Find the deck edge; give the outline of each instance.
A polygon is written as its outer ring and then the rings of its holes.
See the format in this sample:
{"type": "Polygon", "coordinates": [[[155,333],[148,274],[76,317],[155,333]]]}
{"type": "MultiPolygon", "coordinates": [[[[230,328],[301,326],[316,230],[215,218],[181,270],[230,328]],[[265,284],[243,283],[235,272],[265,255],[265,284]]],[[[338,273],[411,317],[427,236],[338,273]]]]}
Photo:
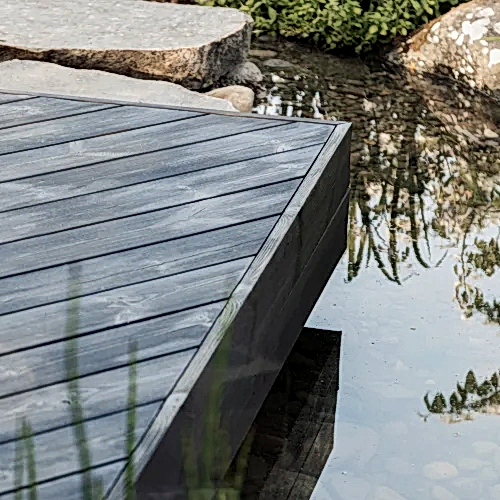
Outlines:
{"type": "MultiPolygon", "coordinates": [[[[150,461],[169,428],[172,424],[196,383],[207,367],[213,355],[221,343],[227,331],[227,325],[233,322],[264,271],[275,256],[277,251],[309,199],[318,182],[330,165],[330,170],[336,167],[329,164],[335,159],[341,145],[347,142],[347,164],[341,167],[348,170],[348,158],[351,130],[351,123],[337,123],[325,145],[281,216],[273,230],[266,240],[267,248],[265,252],[261,249],[233,293],[228,303],[214,324],[198,352],[167,398],[152,426],[144,436],[136,451],[135,462],[136,477],[139,479],[146,466],[150,461]]],[[[109,493],[109,498],[115,500],[122,499],[124,477],[122,473],[109,493]]],[[[343,200],[348,189],[346,185],[347,191],[339,194],[343,200]]],[[[338,200],[335,210],[340,206],[340,200],[338,200]]],[[[334,213],[327,216],[332,217],[334,213]]]]}
{"type": "MultiPolygon", "coordinates": [[[[212,109],[169,105],[154,103],[131,101],[126,101],[102,98],[66,95],[37,92],[23,92],[22,96],[42,97],[89,102],[127,106],[145,107],[185,111],[190,111],[200,113],[234,117],[251,118],[282,121],[283,122],[291,122],[310,123],[318,125],[347,125],[350,123],[342,121],[321,120],[310,118],[306,118],[279,116],[262,115],[254,113],[225,111],[212,109]]],[[[22,95],[13,91],[0,88],[0,94],[22,95]]]]}

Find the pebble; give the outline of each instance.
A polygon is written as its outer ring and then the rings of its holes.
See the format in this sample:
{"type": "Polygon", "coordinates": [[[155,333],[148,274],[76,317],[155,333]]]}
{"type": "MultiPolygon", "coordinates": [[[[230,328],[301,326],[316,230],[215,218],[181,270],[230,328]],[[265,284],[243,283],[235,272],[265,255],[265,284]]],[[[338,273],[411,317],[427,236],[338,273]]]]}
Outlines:
{"type": "Polygon", "coordinates": [[[434,486],[432,489],[432,495],[434,499],[435,500],[459,500],[459,498],[447,489],[441,486],[434,486]]]}
{"type": "Polygon", "coordinates": [[[272,58],[272,59],[265,60],[263,64],[268,67],[275,68],[289,68],[293,67],[293,64],[288,61],[284,61],[286,60],[272,58]]]}
{"type": "Polygon", "coordinates": [[[448,462],[442,461],[435,461],[431,462],[424,467],[424,474],[427,478],[431,479],[436,480],[446,479],[454,477],[458,475],[458,471],[456,467],[452,464],[448,462]]]}
{"type": "Polygon", "coordinates": [[[271,78],[272,82],[275,83],[285,83],[286,81],[286,80],[277,75],[273,74],[272,73],[271,78]]]}
{"type": "Polygon", "coordinates": [[[483,455],[492,453],[496,450],[498,449],[498,445],[496,443],[487,441],[476,441],[472,446],[475,453],[479,455],[483,455]]]}
{"type": "Polygon", "coordinates": [[[249,50],[249,56],[253,57],[264,58],[272,58],[276,56],[277,54],[278,53],[272,50],[258,49],[252,49],[254,50],[249,50]]]}
{"type": "Polygon", "coordinates": [[[488,128],[485,128],[484,132],[484,136],[489,139],[494,139],[499,137],[499,134],[493,131],[488,128]]]}
{"type": "Polygon", "coordinates": [[[500,500],[500,484],[496,484],[498,485],[493,486],[491,490],[491,496],[492,500],[500,500]]]}
{"type": "Polygon", "coordinates": [[[472,458],[463,458],[459,460],[457,466],[458,464],[459,469],[470,471],[475,471],[480,469],[487,465],[487,462],[474,458],[470,457],[472,458]]]}
{"type": "Polygon", "coordinates": [[[376,486],[374,493],[373,500],[407,500],[399,494],[394,490],[386,486],[376,486]]]}

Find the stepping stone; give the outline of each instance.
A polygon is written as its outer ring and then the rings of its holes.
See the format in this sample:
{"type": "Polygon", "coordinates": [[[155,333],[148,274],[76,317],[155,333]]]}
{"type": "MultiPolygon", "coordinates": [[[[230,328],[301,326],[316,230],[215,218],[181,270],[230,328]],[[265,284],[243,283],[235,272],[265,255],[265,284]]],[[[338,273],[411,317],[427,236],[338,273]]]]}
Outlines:
{"type": "Polygon", "coordinates": [[[28,92],[67,96],[120,100],[131,102],[220,110],[225,111],[238,111],[228,100],[212,97],[186,89],[179,85],[162,81],[142,80],[96,70],[87,70],[68,68],[55,64],[36,61],[20,60],[12,60],[0,64],[0,89],[15,92],[28,92]]]}
{"type": "Polygon", "coordinates": [[[245,62],[249,47],[252,25],[252,18],[236,9],[220,8],[129,0],[43,0],[1,0],[0,5],[0,51],[3,59],[30,59],[56,63],[76,68],[95,69],[146,79],[166,80],[194,89],[209,86],[245,62]]]}

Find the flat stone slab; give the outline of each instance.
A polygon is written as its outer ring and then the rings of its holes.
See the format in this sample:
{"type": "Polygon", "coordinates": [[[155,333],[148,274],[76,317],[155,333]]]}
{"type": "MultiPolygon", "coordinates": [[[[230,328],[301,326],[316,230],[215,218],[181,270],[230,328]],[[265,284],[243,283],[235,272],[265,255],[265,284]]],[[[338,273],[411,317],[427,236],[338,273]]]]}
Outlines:
{"type": "Polygon", "coordinates": [[[160,81],[142,80],[96,70],[85,70],[69,68],[50,63],[22,60],[12,60],[0,64],[0,90],[16,92],[27,92],[119,100],[131,102],[199,108],[227,111],[238,111],[229,101],[191,91],[172,83],[160,81]]]}
{"type": "Polygon", "coordinates": [[[251,17],[235,9],[208,7],[127,0],[12,0],[1,0],[0,5],[0,52],[2,59],[30,59],[56,63],[70,67],[102,70],[140,78],[166,80],[191,88],[199,88],[211,85],[245,61],[249,47],[252,24],[251,17]]]}

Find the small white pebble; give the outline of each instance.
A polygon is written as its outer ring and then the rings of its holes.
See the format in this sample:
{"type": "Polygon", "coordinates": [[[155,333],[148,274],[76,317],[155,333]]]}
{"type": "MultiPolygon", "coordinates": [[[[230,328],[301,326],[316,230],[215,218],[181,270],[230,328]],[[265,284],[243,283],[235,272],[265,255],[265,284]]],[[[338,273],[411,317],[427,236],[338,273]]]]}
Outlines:
{"type": "Polygon", "coordinates": [[[486,127],[483,133],[486,138],[493,139],[498,138],[499,136],[497,133],[487,128],[486,127]]]}

